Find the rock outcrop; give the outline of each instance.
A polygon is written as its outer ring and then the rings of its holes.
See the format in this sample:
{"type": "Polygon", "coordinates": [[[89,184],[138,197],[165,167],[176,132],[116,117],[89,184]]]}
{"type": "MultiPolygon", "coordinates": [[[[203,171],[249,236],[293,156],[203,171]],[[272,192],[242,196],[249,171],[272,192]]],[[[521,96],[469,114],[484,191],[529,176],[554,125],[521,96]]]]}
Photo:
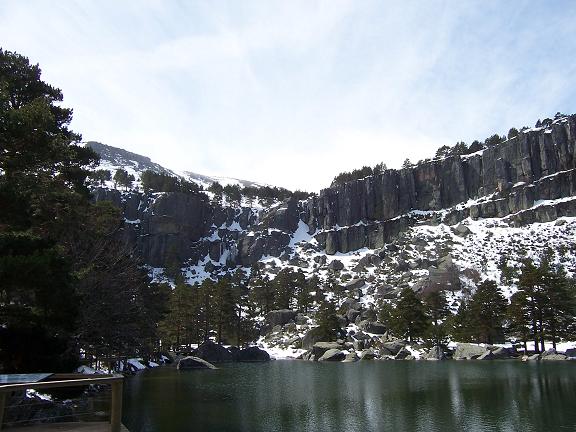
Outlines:
{"type": "Polygon", "coordinates": [[[232,362],[234,359],[232,353],[228,349],[221,345],[215,343],[211,341],[207,341],[198,346],[198,347],[193,353],[195,357],[198,357],[211,363],[221,363],[232,362]]]}
{"type": "Polygon", "coordinates": [[[218,369],[214,365],[207,361],[201,358],[192,356],[188,356],[183,358],[178,362],[177,367],[178,370],[201,369],[218,369]]]}
{"type": "MultiPolygon", "coordinates": [[[[363,248],[380,249],[421,220],[443,222],[453,226],[453,232],[460,237],[467,237],[471,231],[461,221],[467,218],[506,218],[512,226],[552,221],[560,217],[576,215],[576,187],[576,115],[559,117],[540,128],[524,130],[504,142],[471,154],[424,161],[410,168],[392,170],[322,190],[318,195],[302,201],[291,198],[260,211],[247,207],[224,207],[209,200],[204,194],[164,193],[156,194],[124,193],[114,190],[98,189],[94,191],[95,201],[109,200],[123,210],[125,221],[122,235],[131,246],[135,246],[145,263],[153,267],[165,267],[184,264],[204,267],[193,271],[216,272],[227,264],[249,266],[254,265],[264,256],[281,257],[295,265],[301,264],[291,253],[290,245],[296,231],[304,229],[316,241],[308,247],[331,254],[345,253],[363,248]]],[[[440,285],[456,289],[458,276],[453,268],[430,265],[428,279],[422,282],[423,291],[435,290],[440,285]]],[[[374,255],[358,266],[378,265],[382,257],[374,255]]],[[[342,262],[333,259],[328,267],[337,273],[343,269],[342,262]]]]}
{"type": "Polygon", "coordinates": [[[240,350],[235,354],[235,360],[238,362],[266,362],[271,360],[270,355],[265,351],[255,346],[251,346],[240,350]]]}

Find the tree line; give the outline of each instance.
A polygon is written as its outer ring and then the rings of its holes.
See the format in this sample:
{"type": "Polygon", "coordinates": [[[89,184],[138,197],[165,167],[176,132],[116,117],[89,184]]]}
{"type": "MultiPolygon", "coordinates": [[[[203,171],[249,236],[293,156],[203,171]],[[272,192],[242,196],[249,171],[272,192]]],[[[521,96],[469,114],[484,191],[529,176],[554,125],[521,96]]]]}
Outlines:
{"type": "MultiPolygon", "coordinates": [[[[454,146],[444,145],[436,150],[434,158],[427,158],[419,161],[414,164],[408,158],[404,160],[401,166],[402,169],[408,169],[418,164],[432,161],[434,159],[440,159],[453,156],[459,156],[468,155],[499,144],[518,135],[522,131],[529,129],[526,125],[519,130],[514,127],[510,128],[506,135],[494,134],[482,141],[475,140],[469,145],[463,141],[458,141],[454,146]]],[[[330,186],[333,187],[364,178],[368,176],[377,175],[383,173],[388,167],[382,162],[373,167],[367,166],[347,172],[343,172],[335,176],[330,186]]],[[[538,120],[535,125],[536,128],[547,127],[552,124],[553,119],[545,118],[544,120],[538,120]]],[[[554,119],[564,118],[564,114],[557,112],[554,119]]]]}
{"type": "Polygon", "coordinates": [[[379,310],[380,319],[388,325],[393,334],[411,341],[421,340],[438,345],[445,345],[449,338],[457,341],[492,344],[513,340],[520,342],[526,351],[528,341],[533,341],[536,352],[544,351],[545,341],[551,342],[554,350],[560,340],[576,337],[576,287],[573,279],[568,277],[561,267],[553,265],[548,254],[536,265],[530,258],[523,261],[521,269],[515,269],[517,292],[512,295],[509,302],[505,297],[495,281],[487,280],[482,282],[471,297],[462,301],[456,313],[452,315],[444,291],[434,292],[419,296],[410,288],[404,289],[395,303],[383,303],[379,310]]]}
{"type": "Polygon", "coordinates": [[[260,199],[269,204],[275,201],[281,201],[290,198],[294,198],[300,200],[307,198],[314,194],[298,190],[294,191],[279,187],[267,186],[241,186],[237,184],[228,184],[223,186],[218,182],[214,182],[209,185],[207,190],[213,193],[215,201],[219,202],[224,198],[228,201],[240,205],[243,197],[245,197],[250,205],[255,199],[260,199]]]}

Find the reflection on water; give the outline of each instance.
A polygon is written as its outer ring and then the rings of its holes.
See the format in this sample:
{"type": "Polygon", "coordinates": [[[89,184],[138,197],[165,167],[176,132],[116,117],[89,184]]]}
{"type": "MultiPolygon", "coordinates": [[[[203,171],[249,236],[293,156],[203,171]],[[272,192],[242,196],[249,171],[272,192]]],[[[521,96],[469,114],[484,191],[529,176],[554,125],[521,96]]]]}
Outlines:
{"type": "Polygon", "coordinates": [[[131,432],[246,431],[250,432],[311,431],[317,432],[328,431],[527,431],[576,430],[576,362],[549,363],[493,362],[400,362],[318,363],[295,361],[277,361],[266,364],[232,364],[215,371],[195,371],[179,372],[171,367],[147,371],[127,381],[125,391],[124,421],[131,432]]]}

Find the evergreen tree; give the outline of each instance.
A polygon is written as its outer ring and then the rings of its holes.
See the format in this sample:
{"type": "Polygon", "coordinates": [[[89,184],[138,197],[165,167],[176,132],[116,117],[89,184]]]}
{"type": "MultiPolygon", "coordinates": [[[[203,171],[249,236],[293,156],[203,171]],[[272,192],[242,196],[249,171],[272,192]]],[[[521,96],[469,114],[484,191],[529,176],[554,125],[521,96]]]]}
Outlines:
{"type": "Polygon", "coordinates": [[[201,336],[203,341],[209,340],[212,334],[216,313],[214,309],[214,302],[213,297],[216,283],[210,279],[205,279],[199,287],[198,297],[199,295],[199,326],[201,330],[201,336]]]}
{"type": "Polygon", "coordinates": [[[197,324],[194,315],[196,303],[194,297],[195,289],[187,285],[181,280],[179,280],[170,294],[167,304],[168,312],[160,324],[163,346],[178,350],[184,345],[190,344],[193,340],[191,336],[193,326],[197,324]]]}
{"type": "Polygon", "coordinates": [[[256,306],[260,310],[261,314],[265,315],[273,309],[275,301],[275,294],[270,281],[267,275],[261,276],[258,275],[251,278],[249,283],[250,291],[250,299],[256,306]]]}
{"type": "Polygon", "coordinates": [[[101,186],[103,185],[105,181],[107,181],[111,180],[111,172],[108,170],[103,169],[99,169],[90,173],[89,177],[99,184],[101,186]]]}
{"type": "Polygon", "coordinates": [[[296,293],[305,283],[305,279],[303,273],[295,272],[289,268],[283,268],[277,275],[273,282],[273,286],[275,293],[274,299],[275,301],[275,309],[291,309],[296,293]]]}
{"type": "Polygon", "coordinates": [[[312,292],[315,292],[318,287],[320,283],[319,278],[315,275],[306,280],[297,287],[296,300],[297,305],[298,309],[305,313],[307,313],[309,309],[313,302],[312,292]]]}
{"type": "Polygon", "coordinates": [[[507,316],[509,323],[508,333],[512,336],[522,341],[524,347],[524,351],[527,352],[527,341],[531,338],[530,321],[530,316],[528,312],[528,301],[524,292],[520,291],[513,294],[511,297],[507,312],[507,316]]]}
{"type": "Polygon", "coordinates": [[[409,342],[413,342],[424,335],[428,326],[428,319],[425,312],[424,306],[422,302],[411,288],[404,288],[401,292],[395,308],[392,314],[393,320],[393,328],[394,333],[401,337],[407,338],[409,342]]]}
{"type": "Polygon", "coordinates": [[[448,332],[446,320],[451,314],[445,294],[443,291],[435,291],[424,296],[424,305],[431,324],[428,329],[427,336],[428,338],[433,344],[438,346],[445,345],[448,332]]]}
{"type": "Polygon", "coordinates": [[[469,305],[469,301],[462,301],[460,304],[456,314],[450,319],[451,323],[452,335],[455,340],[462,342],[471,342],[473,339],[473,331],[472,316],[469,305]]]}
{"type": "Polygon", "coordinates": [[[490,280],[484,280],[478,287],[469,304],[470,312],[470,324],[477,341],[490,344],[496,342],[504,340],[504,326],[508,304],[505,298],[495,282],[490,280]]]}
{"type": "Polygon", "coordinates": [[[117,169],[114,175],[113,179],[115,183],[115,187],[118,185],[122,186],[126,190],[127,190],[132,187],[132,184],[135,179],[133,175],[129,174],[126,170],[122,169],[117,169]]]}
{"type": "Polygon", "coordinates": [[[223,277],[215,283],[213,298],[214,321],[216,336],[216,342],[222,344],[226,335],[233,335],[235,331],[235,326],[237,317],[236,312],[236,306],[232,283],[229,277],[223,277]]]}
{"type": "Polygon", "coordinates": [[[340,325],[337,316],[336,307],[334,303],[325,299],[320,305],[316,314],[316,319],[319,329],[319,335],[323,338],[321,340],[332,341],[337,339],[341,332],[340,325]]]}

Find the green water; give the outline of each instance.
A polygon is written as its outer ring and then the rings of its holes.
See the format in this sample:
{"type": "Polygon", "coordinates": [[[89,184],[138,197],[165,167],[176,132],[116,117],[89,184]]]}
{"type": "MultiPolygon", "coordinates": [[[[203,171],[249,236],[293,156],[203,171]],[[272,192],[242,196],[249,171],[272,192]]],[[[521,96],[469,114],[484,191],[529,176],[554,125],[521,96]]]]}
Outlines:
{"type": "Polygon", "coordinates": [[[124,422],[131,432],[158,431],[164,432],[269,431],[321,432],[392,431],[576,431],[576,362],[525,363],[513,361],[491,362],[437,362],[381,361],[350,363],[317,363],[298,361],[276,361],[265,364],[232,364],[215,371],[192,371],[180,372],[173,368],[150,370],[127,380],[125,387],[124,422]]]}

